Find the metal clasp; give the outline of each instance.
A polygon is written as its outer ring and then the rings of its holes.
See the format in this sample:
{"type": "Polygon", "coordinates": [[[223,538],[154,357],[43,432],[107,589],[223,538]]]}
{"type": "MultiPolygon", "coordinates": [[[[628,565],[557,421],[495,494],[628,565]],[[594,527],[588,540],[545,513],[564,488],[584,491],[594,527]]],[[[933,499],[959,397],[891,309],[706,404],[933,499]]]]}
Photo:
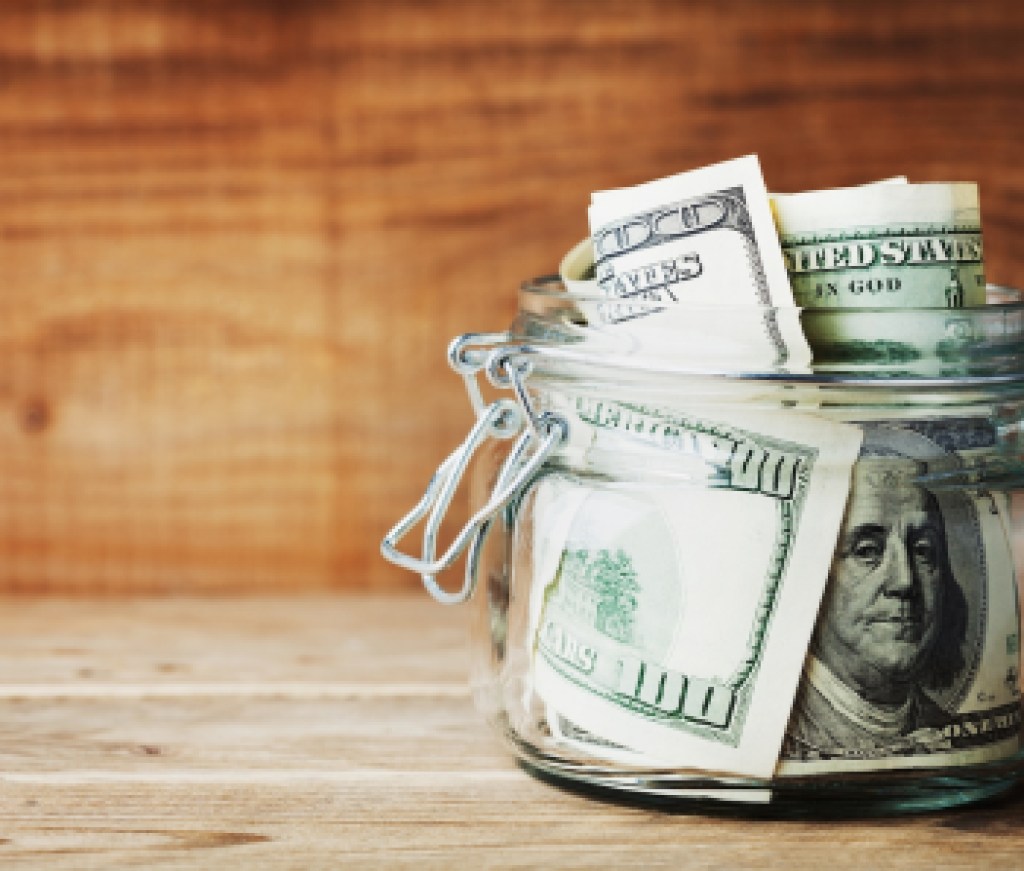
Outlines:
{"type": "MultiPolygon", "coordinates": [[[[489,370],[490,360],[497,348],[505,344],[510,339],[507,332],[499,333],[468,333],[456,338],[449,344],[447,355],[450,367],[463,378],[465,388],[475,416],[479,419],[485,412],[486,408],[477,378],[478,373],[486,368],[489,370]]],[[[497,423],[493,434],[497,437],[512,437],[518,430],[521,418],[515,417],[509,419],[504,427],[497,423]]]]}
{"type": "Polygon", "coordinates": [[[427,591],[439,602],[447,604],[462,603],[472,594],[483,539],[492,520],[526,485],[567,436],[568,423],[550,412],[535,417],[523,382],[529,369],[512,361],[507,349],[490,347],[488,354],[469,346],[490,344],[491,339],[507,340],[506,334],[469,334],[454,341],[449,347],[449,361],[455,371],[464,377],[471,402],[477,412],[477,419],[464,441],[442,462],[416,506],[387,533],[381,543],[381,554],[392,563],[420,574],[427,591]],[[437,535],[451,501],[475,453],[488,437],[508,438],[523,429],[499,471],[490,498],[470,519],[441,556],[437,556],[437,535]],[[492,381],[513,387],[522,405],[504,397],[484,407],[475,376],[485,366],[492,381]],[[462,588],[456,592],[449,592],[438,586],[435,575],[451,567],[471,542],[462,588]],[[398,551],[398,542],[425,517],[422,555],[418,557],[398,551]],[[509,381],[495,375],[503,369],[509,381]],[[523,427],[524,417],[531,425],[523,427]]]}

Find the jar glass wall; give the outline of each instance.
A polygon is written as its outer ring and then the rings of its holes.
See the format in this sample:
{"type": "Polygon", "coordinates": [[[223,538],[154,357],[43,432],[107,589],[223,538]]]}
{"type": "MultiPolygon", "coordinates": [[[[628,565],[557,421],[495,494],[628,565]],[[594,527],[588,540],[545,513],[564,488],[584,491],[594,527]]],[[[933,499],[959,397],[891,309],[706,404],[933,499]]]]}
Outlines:
{"type": "MultiPolygon", "coordinates": [[[[866,348],[860,324],[829,324],[835,313],[775,312],[773,318],[799,317],[806,333],[835,339],[816,342],[813,366],[797,372],[748,358],[742,346],[695,352],[627,317],[619,330],[601,329],[608,300],[569,298],[552,279],[524,286],[520,313],[502,353],[505,364],[518,366],[530,415],[552,414],[567,422],[568,437],[521,492],[488,523],[476,559],[473,686],[477,704],[528,767],[559,780],[648,799],[802,813],[863,813],[932,809],[983,799],[1010,790],[1022,773],[1019,599],[1014,568],[1020,561],[1021,421],[1024,416],[1024,308],[1016,292],[992,289],[990,305],[980,309],[873,312],[874,346],[866,348]],[[785,725],[772,770],[735,774],[729,742],[741,751],[743,720],[785,725]],[[707,753],[677,752],[672,722],[713,741],[707,753]],[[771,676],[799,654],[796,688],[771,676]],[[784,638],[789,626],[807,624],[806,637],[784,638]]],[[[475,468],[472,503],[485,502],[508,449],[493,441],[475,468]]],[[[690,312],[689,335],[697,343],[723,312],[690,312]]]]}

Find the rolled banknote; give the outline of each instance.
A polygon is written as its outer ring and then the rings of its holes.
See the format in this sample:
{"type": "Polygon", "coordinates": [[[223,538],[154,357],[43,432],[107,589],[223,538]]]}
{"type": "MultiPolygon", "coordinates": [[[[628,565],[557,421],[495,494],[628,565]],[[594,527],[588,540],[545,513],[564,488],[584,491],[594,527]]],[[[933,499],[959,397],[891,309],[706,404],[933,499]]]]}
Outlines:
{"type": "Polygon", "coordinates": [[[774,770],[823,588],[860,438],[859,429],[795,413],[712,419],[678,415],[670,432],[641,408],[598,400],[579,406],[578,417],[600,439],[630,438],[647,428],[668,465],[679,462],[679,473],[629,486],[583,482],[564,475],[549,475],[534,488],[534,527],[543,532],[536,540],[531,607],[535,641],[531,690],[584,730],[671,766],[765,777],[774,770]]]}
{"type": "Polygon", "coordinates": [[[596,295],[599,291],[595,276],[594,255],[593,242],[588,236],[572,247],[565,255],[559,265],[559,274],[566,290],[571,293],[587,295],[596,295]]]}
{"type": "MultiPolygon", "coordinates": [[[[756,156],[748,156],[625,189],[595,192],[589,209],[596,289],[608,302],[597,307],[593,320],[609,330],[624,331],[646,345],[671,346],[688,358],[712,366],[720,352],[716,339],[729,335],[742,337],[734,347],[742,347],[748,365],[804,371],[811,357],[797,317],[780,317],[779,310],[794,312],[794,300],[772,220],[768,196],[756,156]]],[[[588,251],[583,244],[570,253],[562,269],[583,282],[588,251]]]]}
{"type": "Polygon", "coordinates": [[[885,184],[773,196],[772,203],[780,240],[796,303],[802,307],[846,309],[860,307],[897,308],[956,308],[985,304],[985,285],[978,188],[975,183],[885,184]]]}
{"type": "Polygon", "coordinates": [[[874,377],[925,377],[969,375],[969,367],[980,362],[975,350],[985,337],[979,330],[978,322],[963,315],[959,309],[938,308],[905,310],[848,309],[822,308],[803,310],[800,320],[803,330],[814,349],[814,370],[822,374],[831,372],[862,373],[874,377]]]}
{"type": "MultiPolygon", "coordinates": [[[[594,294],[599,290],[596,279],[593,240],[588,236],[572,247],[564,256],[559,265],[559,274],[567,291],[571,293],[594,294]]],[[[907,176],[897,176],[857,186],[861,188],[876,185],[908,184],[907,176]]],[[[792,196],[787,194],[769,194],[769,198],[773,203],[777,198],[792,196]]],[[[824,191],[803,193],[824,193],[834,189],[824,191]]]]}
{"type": "MultiPolygon", "coordinates": [[[[909,180],[907,176],[900,175],[845,188],[827,188],[816,191],[804,191],[799,193],[814,193],[841,190],[852,190],[879,185],[904,184],[908,184],[909,180]]],[[[790,196],[793,194],[777,193],[770,193],[769,196],[773,202],[780,197],[790,196]]]]}

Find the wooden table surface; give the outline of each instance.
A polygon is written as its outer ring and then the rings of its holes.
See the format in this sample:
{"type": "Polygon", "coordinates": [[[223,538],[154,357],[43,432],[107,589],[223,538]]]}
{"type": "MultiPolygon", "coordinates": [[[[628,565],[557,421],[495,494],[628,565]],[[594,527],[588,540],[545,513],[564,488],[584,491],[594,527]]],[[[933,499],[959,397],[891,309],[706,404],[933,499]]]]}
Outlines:
{"type": "Polygon", "coordinates": [[[473,710],[467,687],[466,609],[442,608],[421,595],[371,598],[6,600],[0,610],[0,868],[132,868],[305,869],[351,867],[424,868],[1024,868],[1024,794],[991,806],[905,818],[830,822],[744,820],[675,814],[598,802],[544,784],[522,771],[473,710]]]}

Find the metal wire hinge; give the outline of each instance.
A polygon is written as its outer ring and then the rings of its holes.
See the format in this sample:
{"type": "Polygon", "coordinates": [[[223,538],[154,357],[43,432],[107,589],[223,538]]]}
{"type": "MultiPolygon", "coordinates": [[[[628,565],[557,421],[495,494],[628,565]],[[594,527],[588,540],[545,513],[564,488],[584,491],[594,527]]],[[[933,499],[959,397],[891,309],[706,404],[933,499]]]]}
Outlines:
{"type": "Polygon", "coordinates": [[[567,437],[569,425],[563,418],[548,412],[536,416],[525,387],[530,365],[525,361],[516,359],[516,349],[493,346],[508,339],[506,334],[468,334],[455,340],[448,351],[450,365],[464,379],[477,419],[466,438],[440,465],[419,502],[384,537],[381,544],[382,555],[392,563],[420,574],[426,589],[437,601],[447,604],[461,603],[469,598],[474,588],[482,543],[492,520],[529,482],[567,437]],[[489,499],[470,519],[441,556],[437,556],[437,535],[452,499],[476,451],[489,437],[501,439],[510,438],[522,429],[499,471],[489,499]],[[437,584],[436,575],[452,566],[467,547],[470,547],[462,588],[456,592],[448,592],[437,584]],[[485,370],[491,382],[500,387],[512,387],[519,402],[503,397],[485,407],[476,377],[480,370],[485,370]],[[426,516],[420,557],[398,551],[398,542],[426,516]]]}

